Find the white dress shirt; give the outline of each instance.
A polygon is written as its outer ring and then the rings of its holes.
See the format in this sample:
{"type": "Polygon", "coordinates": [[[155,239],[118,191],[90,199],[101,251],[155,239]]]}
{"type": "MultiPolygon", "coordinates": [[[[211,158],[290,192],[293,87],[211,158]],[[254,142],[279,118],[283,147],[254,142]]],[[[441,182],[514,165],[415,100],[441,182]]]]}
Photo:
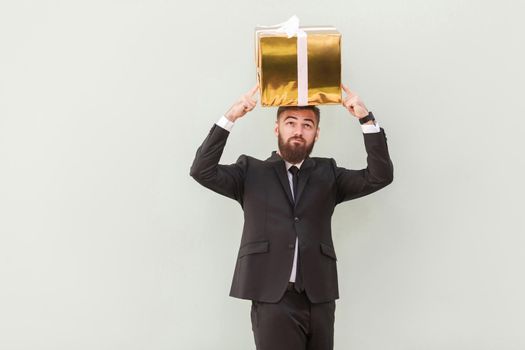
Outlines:
{"type": "MultiPolygon", "coordinates": [[[[231,131],[234,125],[234,122],[232,122],[225,117],[226,116],[221,116],[219,120],[215,123],[219,126],[228,131],[231,131]]],[[[378,120],[374,121],[375,125],[365,124],[361,125],[361,126],[363,133],[371,133],[380,132],[380,128],[378,122],[376,121],[378,120]]]]}
{"type": "MultiPolygon", "coordinates": [[[[290,167],[294,165],[299,169],[304,161],[304,160],[299,163],[295,164],[292,164],[286,161],[285,162],[288,177],[289,183],[294,201],[295,201],[295,194],[293,188],[293,176],[291,172],[289,171],[290,167]]],[[[296,276],[297,265],[298,249],[298,237],[296,237],[294,256],[293,264],[292,266],[292,270],[289,281],[291,282],[295,282],[296,276]]]]}

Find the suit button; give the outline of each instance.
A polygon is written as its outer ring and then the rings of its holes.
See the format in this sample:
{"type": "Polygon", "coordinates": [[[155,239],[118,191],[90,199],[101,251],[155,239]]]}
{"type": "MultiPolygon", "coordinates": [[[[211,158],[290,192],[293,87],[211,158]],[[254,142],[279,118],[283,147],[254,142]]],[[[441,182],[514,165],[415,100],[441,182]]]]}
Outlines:
{"type": "Polygon", "coordinates": [[[290,249],[294,249],[295,247],[295,245],[293,244],[289,244],[288,247],[290,249]]]}
{"type": "Polygon", "coordinates": [[[301,221],[300,220],[298,217],[294,217],[294,221],[297,222],[301,221]]]}

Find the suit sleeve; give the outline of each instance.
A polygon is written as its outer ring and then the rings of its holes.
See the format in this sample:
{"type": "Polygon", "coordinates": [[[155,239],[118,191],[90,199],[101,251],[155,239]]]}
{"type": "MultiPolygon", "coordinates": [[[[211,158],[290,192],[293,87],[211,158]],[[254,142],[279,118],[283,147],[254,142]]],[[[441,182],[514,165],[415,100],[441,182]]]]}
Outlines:
{"type": "Polygon", "coordinates": [[[245,172],[247,164],[247,158],[244,154],[239,157],[236,163],[229,165],[223,165],[219,164],[229,133],[230,132],[216,125],[214,125],[201,145],[197,150],[193,163],[190,169],[190,175],[200,184],[220,194],[236,200],[242,205],[245,172]]]}
{"type": "Polygon", "coordinates": [[[375,133],[363,134],[367,156],[367,168],[359,170],[354,170],[338,167],[334,159],[331,160],[336,179],[337,193],[337,203],[339,203],[364,196],[374,192],[390,184],[393,180],[393,165],[389,155],[385,133],[382,127],[379,132],[375,133]]]}

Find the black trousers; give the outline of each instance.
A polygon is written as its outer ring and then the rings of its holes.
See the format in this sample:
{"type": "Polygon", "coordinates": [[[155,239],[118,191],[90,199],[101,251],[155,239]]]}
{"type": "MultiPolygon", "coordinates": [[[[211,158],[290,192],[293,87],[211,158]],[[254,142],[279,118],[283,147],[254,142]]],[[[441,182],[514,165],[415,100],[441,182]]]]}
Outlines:
{"type": "Polygon", "coordinates": [[[324,303],[311,303],[304,292],[298,293],[293,288],[293,284],[290,283],[289,287],[280,301],[276,303],[268,303],[256,301],[252,301],[251,312],[251,321],[257,350],[333,350],[333,346],[335,315],[335,300],[324,303]]]}

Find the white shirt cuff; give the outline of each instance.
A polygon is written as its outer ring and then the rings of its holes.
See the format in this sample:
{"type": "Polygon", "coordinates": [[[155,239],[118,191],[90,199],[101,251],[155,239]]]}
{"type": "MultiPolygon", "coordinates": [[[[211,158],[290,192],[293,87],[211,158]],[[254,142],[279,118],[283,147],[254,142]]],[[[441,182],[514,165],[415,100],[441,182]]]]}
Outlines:
{"type": "Polygon", "coordinates": [[[217,125],[230,132],[234,125],[234,123],[229,120],[223,115],[216,123],[216,125],[217,125]]]}
{"type": "Polygon", "coordinates": [[[365,124],[361,125],[361,126],[363,133],[376,133],[380,132],[380,128],[378,123],[379,122],[375,121],[375,125],[365,124]]]}

